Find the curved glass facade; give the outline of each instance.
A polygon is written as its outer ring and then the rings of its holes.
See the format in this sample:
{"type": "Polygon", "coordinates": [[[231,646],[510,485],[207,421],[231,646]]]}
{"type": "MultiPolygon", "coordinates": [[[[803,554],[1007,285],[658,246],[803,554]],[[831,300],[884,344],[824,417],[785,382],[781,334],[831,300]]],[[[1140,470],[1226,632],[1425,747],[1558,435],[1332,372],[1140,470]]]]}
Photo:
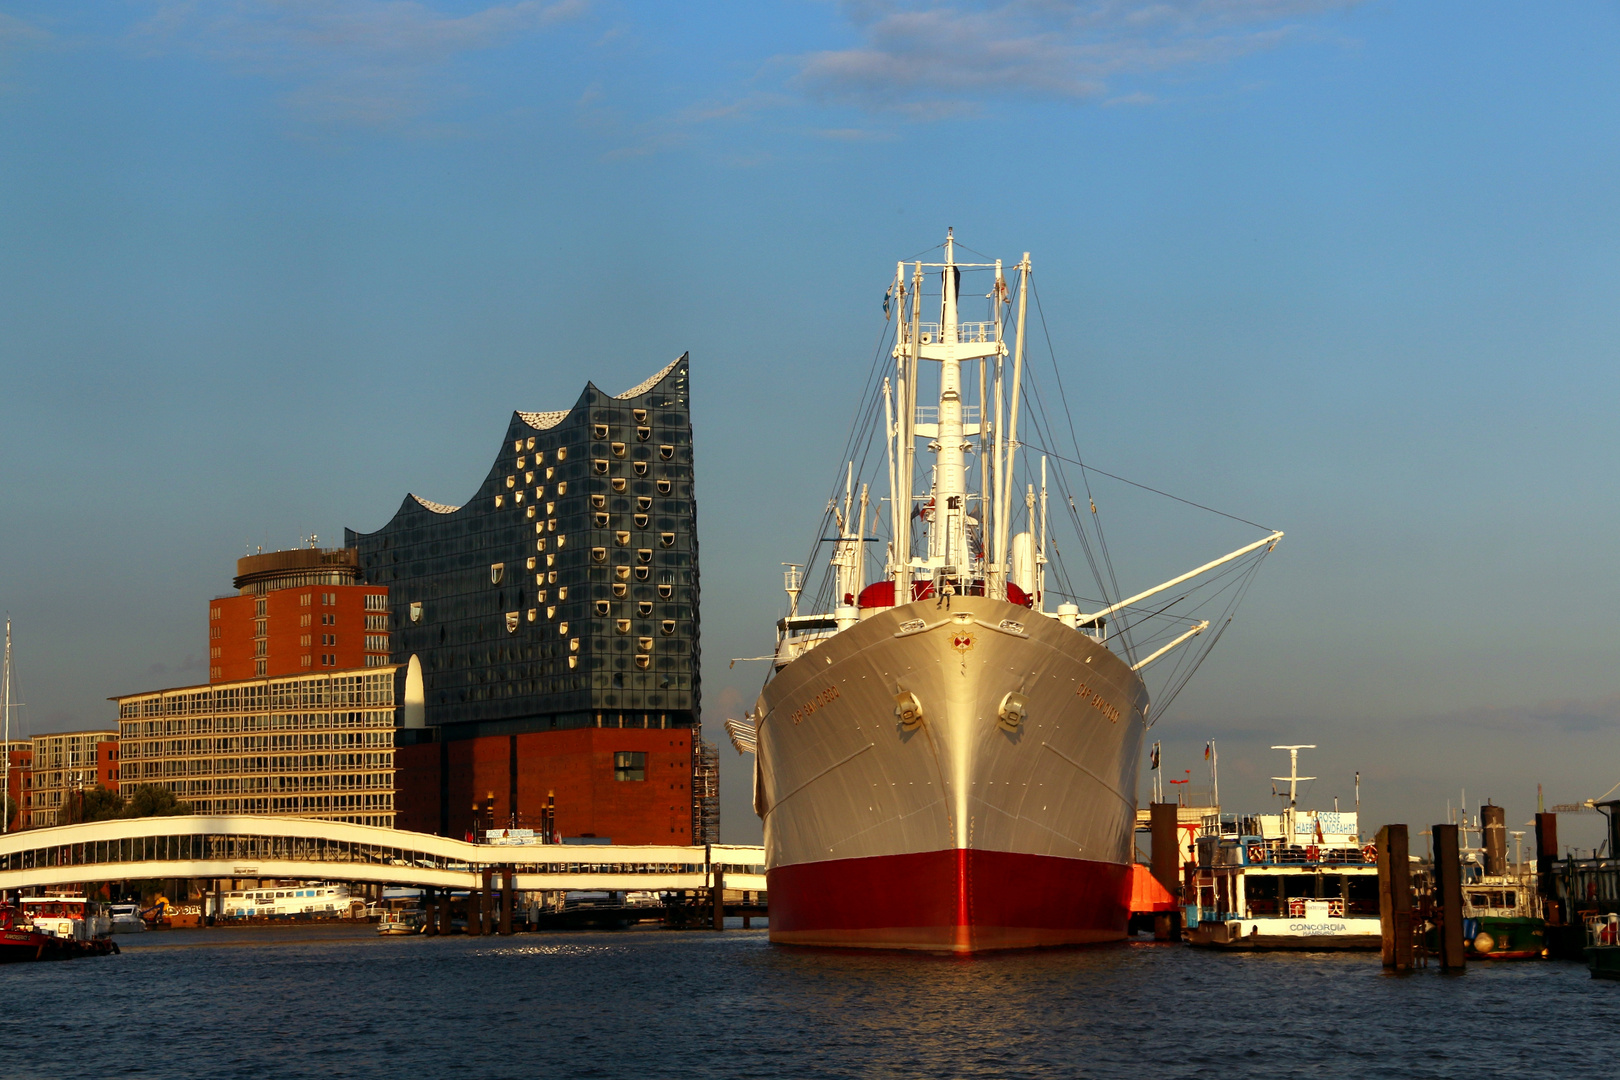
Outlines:
{"type": "Polygon", "coordinates": [[[514,413],[494,464],[471,501],[456,509],[408,496],[392,520],[373,533],[346,532],[346,545],[356,548],[365,582],[390,588],[391,659],[402,666],[415,654],[422,668],[426,724],[453,738],[581,727],[687,728],[696,726],[699,710],[698,563],[687,359],[684,355],[653,379],[623,396],[609,396],[590,384],[567,413],[514,413]]]}

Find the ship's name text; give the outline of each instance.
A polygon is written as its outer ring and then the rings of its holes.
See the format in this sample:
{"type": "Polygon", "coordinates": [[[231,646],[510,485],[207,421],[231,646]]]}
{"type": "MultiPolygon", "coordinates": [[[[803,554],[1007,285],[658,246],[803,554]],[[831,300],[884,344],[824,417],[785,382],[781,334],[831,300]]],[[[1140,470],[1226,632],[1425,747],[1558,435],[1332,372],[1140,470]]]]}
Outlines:
{"type": "Polygon", "coordinates": [[[1118,710],[1113,706],[1099,693],[1090,688],[1085,682],[1081,682],[1077,689],[1076,695],[1101,712],[1112,722],[1117,722],[1119,718],[1118,710]]]}
{"type": "Polygon", "coordinates": [[[837,686],[833,685],[824,689],[812,697],[802,706],[790,715],[795,726],[819,709],[829,704],[840,696],[840,692],[837,686]]]}

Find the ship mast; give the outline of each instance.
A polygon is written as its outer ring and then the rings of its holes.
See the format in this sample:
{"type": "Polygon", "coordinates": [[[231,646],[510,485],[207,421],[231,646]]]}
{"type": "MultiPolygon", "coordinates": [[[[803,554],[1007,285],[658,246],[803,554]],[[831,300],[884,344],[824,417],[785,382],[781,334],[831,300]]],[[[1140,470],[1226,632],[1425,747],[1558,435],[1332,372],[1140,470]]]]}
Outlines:
{"type": "Polygon", "coordinates": [[[0,675],[0,711],[3,715],[3,754],[4,764],[0,774],[0,807],[0,834],[8,833],[11,814],[6,802],[10,789],[9,784],[10,762],[12,751],[10,736],[12,665],[11,620],[6,620],[3,669],[0,675]]]}

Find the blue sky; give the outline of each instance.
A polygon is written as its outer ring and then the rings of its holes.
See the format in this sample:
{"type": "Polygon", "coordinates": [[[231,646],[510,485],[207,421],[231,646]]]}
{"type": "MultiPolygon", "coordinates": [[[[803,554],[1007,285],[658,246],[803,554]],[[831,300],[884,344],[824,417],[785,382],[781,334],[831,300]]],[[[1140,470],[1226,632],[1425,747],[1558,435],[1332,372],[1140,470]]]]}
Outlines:
{"type": "MultiPolygon", "coordinates": [[[[1227,804],[1265,806],[1278,742],[1316,742],[1314,802],[1347,799],[1359,768],[1369,820],[1440,821],[1447,799],[1493,797],[1526,821],[1540,780],[1552,803],[1596,796],[1620,779],[1620,688],[1616,684],[1616,387],[1620,20],[1613,6],[1308,1],[676,4],[311,1],[3,3],[0,9],[0,600],[15,621],[25,723],[34,731],[111,723],[107,695],[206,678],[204,608],[245,550],[380,526],[407,491],[455,504],[483,477],[510,410],[566,407],[588,378],[614,393],[691,350],[704,570],[705,705],[712,736],[758,692],[759,666],[725,664],[763,651],[782,604],[778,563],[800,557],[817,521],[882,320],[878,302],[895,260],[936,244],[948,225],[970,246],[1010,259],[1029,249],[1083,451],[1098,466],[1288,531],[1221,645],[1158,727],[1168,768],[1200,770],[1203,741],[1219,739],[1227,804]]],[[[1097,493],[1124,576],[1147,585],[1243,537],[1103,484],[1097,493]]],[[[746,764],[727,749],[725,836],[754,838],[746,764]]]]}

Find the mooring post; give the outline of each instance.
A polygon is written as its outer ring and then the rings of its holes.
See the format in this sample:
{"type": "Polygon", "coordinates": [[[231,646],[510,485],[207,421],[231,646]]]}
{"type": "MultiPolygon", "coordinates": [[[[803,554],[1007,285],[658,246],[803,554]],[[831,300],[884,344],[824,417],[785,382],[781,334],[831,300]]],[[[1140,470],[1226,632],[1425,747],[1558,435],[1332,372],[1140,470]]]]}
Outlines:
{"type": "Polygon", "coordinates": [[[1179,904],[1181,893],[1178,824],[1176,803],[1150,803],[1151,846],[1150,857],[1152,875],[1178,903],[1178,909],[1171,912],[1156,912],[1154,916],[1154,937],[1156,941],[1175,941],[1180,939],[1181,912],[1179,904]]]}
{"type": "Polygon", "coordinates": [[[439,908],[438,912],[439,928],[439,934],[448,935],[452,933],[452,918],[450,890],[446,889],[439,897],[439,908]]]}
{"type": "Polygon", "coordinates": [[[713,867],[711,896],[713,908],[713,929],[721,932],[724,928],[724,871],[718,864],[713,867]]]}
{"type": "Polygon", "coordinates": [[[515,893],[515,869],[511,866],[505,866],[502,871],[503,884],[501,898],[499,933],[504,936],[510,936],[513,932],[513,913],[515,893]]]}
{"type": "Polygon", "coordinates": [[[1440,918],[1440,956],[1442,970],[1463,972],[1466,965],[1463,940],[1461,874],[1458,826],[1454,824],[1432,826],[1435,863],[1434,867],[1435,909],[1440,918]]]}
{"type": "Polygon", "coordinates": [[[1504,807],[1487,804],[1480,808],[1480,820],[1483,838],[1484,872],[1489,875],[1503,875],[1507,873],[1507,834],[1504,807]]]}
{"type": "Polygon", "coordinates": [[[1552,812],[1538,812],[1535,817],[1536,854],[1537,862],[1537,889],[1542,902],[1544,917],[1549,925],[1563,925],[1563,916],[1556,898],[1554,864],[1558,857],[1557,814],[1552,812]]]}
{"type": "Polygon", "coordinates": [[[1410,971],[1413,962],[1412,905],[1407,825],[1395,823],[1380,830],[1376,839],[1383,966],[1398,971],[1410,971]]]}
{"type": "Polygon", "coordinates": [[[436,915],[437,901],[437,889],[431,886],[426,886],[423,891],[422,902],[424,917],[424,923],[423,932],[428,936],[437,936],[438,928],[436,915]]]}

